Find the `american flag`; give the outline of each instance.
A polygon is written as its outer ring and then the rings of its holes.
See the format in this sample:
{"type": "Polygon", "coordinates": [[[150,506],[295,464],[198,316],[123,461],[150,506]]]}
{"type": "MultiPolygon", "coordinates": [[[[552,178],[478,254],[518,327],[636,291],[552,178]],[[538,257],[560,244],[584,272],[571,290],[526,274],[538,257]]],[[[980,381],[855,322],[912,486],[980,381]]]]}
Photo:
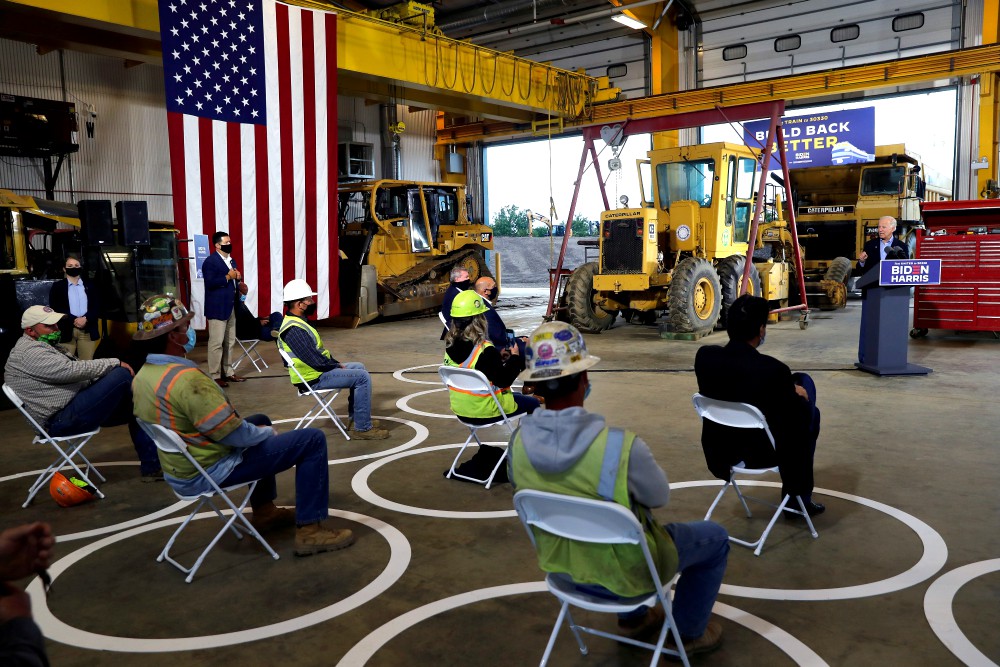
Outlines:
{"type": "MultiPolygon", "coordinates": [[[[337,213],[337,99],[336,14],[296,7],[269,0],[160,0],[159,7],[167,107],[175,223],[183,238],[225,230],[232,238],[233,254],[249,287],[247,306],[261,317],[281,308],[283,283],[301,277],[318,291],[317,316],[323,318],[339,314],[337,213]]],[[[199,314],[195,326],[203,326],[204,287],[191,260],[192,303],[199,314]]]]}

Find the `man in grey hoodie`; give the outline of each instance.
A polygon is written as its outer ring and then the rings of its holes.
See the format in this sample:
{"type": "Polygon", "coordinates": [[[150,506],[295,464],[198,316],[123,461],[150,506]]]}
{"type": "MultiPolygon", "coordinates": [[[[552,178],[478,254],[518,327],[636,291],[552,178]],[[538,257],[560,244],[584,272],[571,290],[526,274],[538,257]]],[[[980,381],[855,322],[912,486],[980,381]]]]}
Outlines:
{"type": "MultiPolygon", "coordinates": [[[[555,322],[542,325],[531,334],[526,351],[526,369],[519,378],[535,385],[535,392],[546,399],[545,407],[525,416],[510,442],[509,477],[515,491],[526,488],[610,500],[631,508],[640,517],[650,516],[648,509],[666,505],[669,499],[668,479],[645,443],[632,432],[607,427],[603,416],[585,411],[583,404],[591,386],[586,371],[600,360],[587,352],[581,333],[569,324],[555,322]],[[619,474],[623,459],[627,460],[625,480],[619,474]]],[[[726,530],[714,522],[700,521],[663,525],[643,522],[659,553],[653,555],[664,582],[680,571],[673,603],[674,619],[688,655],[714,650],[722,643],[722,626],[709,618],[726,567],[729,544],[726,530]]],[[[642,582],[637,574],[617,567],[617,556],[609,551],[582,553],[569,541],[538,552],[540,565],[544,570],[568,575],[577,586],[591,594],[615,598],[648,593],[648,573],[642,582]]],[[[627,636],[638,637],[663,626],[663,609],[641,607],[619,619],[619,630],[627,636]]]]}

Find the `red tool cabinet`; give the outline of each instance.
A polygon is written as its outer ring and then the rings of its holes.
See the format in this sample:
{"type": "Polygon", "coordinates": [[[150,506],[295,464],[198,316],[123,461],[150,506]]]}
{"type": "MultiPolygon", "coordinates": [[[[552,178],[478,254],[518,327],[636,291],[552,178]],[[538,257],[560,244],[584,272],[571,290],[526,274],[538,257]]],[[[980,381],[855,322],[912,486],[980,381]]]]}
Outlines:
{"type": "Polygon", "coordinates": [[[967,201],[923,202],[922,207],[925,230],[920,230],[916,242],[916,259],[941,259],[941,285],[915,287],[912,337],[925,335],[928,329],[947,329],[973,331],[1000,331],[1000,200],[971,200],[967,201]]]}

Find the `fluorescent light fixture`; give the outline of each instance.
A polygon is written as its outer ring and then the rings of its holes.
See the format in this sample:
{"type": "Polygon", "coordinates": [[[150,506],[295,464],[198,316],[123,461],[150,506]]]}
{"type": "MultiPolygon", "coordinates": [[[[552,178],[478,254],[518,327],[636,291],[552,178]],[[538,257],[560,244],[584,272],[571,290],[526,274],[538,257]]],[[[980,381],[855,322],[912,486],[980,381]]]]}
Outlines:
{"type": "Polygon", "coordinates": [[[648,27],[643,23],[633,18],[622,13],[612,16],[612,20],[633,29],[642,30],[648,27]]]}

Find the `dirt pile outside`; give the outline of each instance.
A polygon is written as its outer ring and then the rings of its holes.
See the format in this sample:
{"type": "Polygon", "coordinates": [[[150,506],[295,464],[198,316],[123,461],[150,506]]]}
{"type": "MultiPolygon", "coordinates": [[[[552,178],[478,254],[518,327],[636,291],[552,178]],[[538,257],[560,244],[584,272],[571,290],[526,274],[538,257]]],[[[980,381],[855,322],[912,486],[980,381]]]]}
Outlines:
{"type": "MultiPolygon", "coordinates": [[[[501,281],[503,286],[534,286],[539,287],[548,285],[548,268],[554,267],[559,255],[563,237],[539,238],[515,237],[494,237],[495,251],[501,254],[501,281]]],[[[566,256],[563,263],[564,268],[574,269],[585,262],[585,247],[576,244],[583,237],[571,237],[568,242],[566,256]]],[[[597,260],[596,248],[589,251],[593,262],[597,260]]],[[[491,271],[494,266],[494,260],[490,256],[489,261],[491,271]]]]}

